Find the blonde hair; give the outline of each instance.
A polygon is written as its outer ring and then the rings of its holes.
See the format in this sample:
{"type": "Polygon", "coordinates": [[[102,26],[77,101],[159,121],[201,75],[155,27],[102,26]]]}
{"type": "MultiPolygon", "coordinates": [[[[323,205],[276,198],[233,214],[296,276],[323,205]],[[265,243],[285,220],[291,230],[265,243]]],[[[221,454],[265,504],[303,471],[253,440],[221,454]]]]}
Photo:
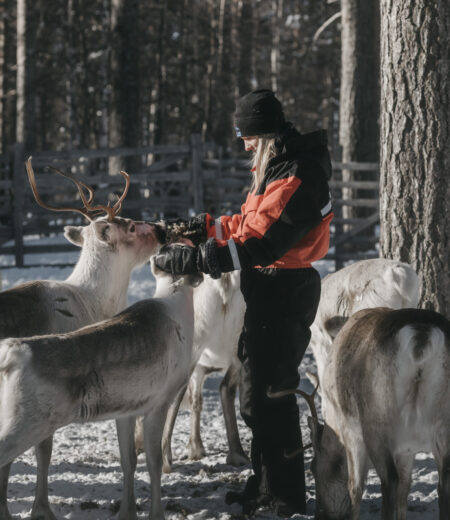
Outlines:
{"type": "Polygon", "coordinates": [[[277,153],[275,143],[275,137],[273,134],[258,136],[258,142],[256,151],[255,151],[251,162],[253,174],[253,179],[251,189],[251,191],[256,190],[261,183],[268,163],[277,153]]]}

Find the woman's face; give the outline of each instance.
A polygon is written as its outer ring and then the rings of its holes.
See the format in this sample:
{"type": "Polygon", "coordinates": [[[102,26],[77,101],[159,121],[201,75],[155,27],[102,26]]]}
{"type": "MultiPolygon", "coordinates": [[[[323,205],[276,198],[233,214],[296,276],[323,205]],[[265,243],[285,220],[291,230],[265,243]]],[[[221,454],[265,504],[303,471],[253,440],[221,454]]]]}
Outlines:
{"type": "Polygon", "coordinates": [[[259,138],[254,136],[250,136],[248,137],[244,137],[242,138],[244,142],[245,147],[245,151],[251,151],[255,152],[257,148],[259,138]]]}

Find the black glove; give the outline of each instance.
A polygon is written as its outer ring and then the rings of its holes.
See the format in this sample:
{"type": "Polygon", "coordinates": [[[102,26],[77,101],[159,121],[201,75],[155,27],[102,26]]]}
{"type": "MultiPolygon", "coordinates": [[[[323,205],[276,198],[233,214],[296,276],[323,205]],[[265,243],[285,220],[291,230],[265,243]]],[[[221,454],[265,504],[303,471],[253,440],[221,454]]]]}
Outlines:
{"type": "Polygon", "coordinates": [[[183,275],[193,274],[201,272],[207,274],[216,279],[221,276],[221,272],[218,260],[216,241],[212,238],[206,242],[195,247],[181,244],[165,245],[155,257],[155,265],[163,271],[183,275]]]}
{"type": "Polygon", "coordinates": [[[161,221],[161,223],[165,229],[166,238],[165,242],[173,242],[178,240],[181,238],[188,238],[196,245],[204,242],[207,240],[206,221],[206,214],[200,214],[188,220],[177,218],[179,219],[169,219],[161,221]]]}

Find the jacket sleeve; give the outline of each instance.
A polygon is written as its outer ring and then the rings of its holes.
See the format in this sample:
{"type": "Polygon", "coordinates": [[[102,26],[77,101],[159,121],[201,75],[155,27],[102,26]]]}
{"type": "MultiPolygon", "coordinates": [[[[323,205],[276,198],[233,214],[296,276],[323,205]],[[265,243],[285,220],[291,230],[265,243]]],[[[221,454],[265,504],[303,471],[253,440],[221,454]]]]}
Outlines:
{"type": "Polygon", "coordinates": [[[232,235],[236,234],[240,225],[242,221],[242,216],[245,211],[245,202],[241,207],[241,214],[237,214],[230,216],[222,216],[214,219],[208,215],[209,219],[207,221],[207,234],[208,238],[214,238],[218,240],[226,240],[230,239],[232,235]]]}
{"type": "MultiPolygon", "coordinates": [[[[294,174],[286,178],[274,181],[268,184],[261,202],[256,211],[247,214],[243,224],[241,234],[232,234],[228,240],[217,241],[218,247],[217,251],[220,269],[225,272],[236,269],[258,266],[268,266],[283,256],[310,231],[320,223],[329,203],[328,194],[328,204],[324,204],[310,175],[303,180],[294,174]]],[[[293,168],[297,169],[299,164],[295,163],[293,168]]]]}

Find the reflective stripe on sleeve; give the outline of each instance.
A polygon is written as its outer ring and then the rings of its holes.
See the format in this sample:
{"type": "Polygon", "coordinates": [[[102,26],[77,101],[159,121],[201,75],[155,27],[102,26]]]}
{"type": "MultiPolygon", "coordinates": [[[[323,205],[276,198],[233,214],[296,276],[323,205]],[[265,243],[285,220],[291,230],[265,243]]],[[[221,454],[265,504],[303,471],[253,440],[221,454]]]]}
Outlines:
{"type": "Polygon", "coordinates": [[[331,200],[330,200],[327,205],[322,208],[321,211],[321,215],[323,216],[330,212],[332,207],[331,200]]]}
{"type": "Polygon", "coordinates": [[[237,250],[236,245],[233,239],[230,239],[227,241],[231,256],[233,264],[233,266],[235,270],[239,270],[241,269],[241,265],[239,259],[237,250]]]}
{"type": "Polygon", "coordinates": [[[215,225],[216,239],[221,240],[223,239],[221,221],[220,217],[215,220],[215,225]]]}

